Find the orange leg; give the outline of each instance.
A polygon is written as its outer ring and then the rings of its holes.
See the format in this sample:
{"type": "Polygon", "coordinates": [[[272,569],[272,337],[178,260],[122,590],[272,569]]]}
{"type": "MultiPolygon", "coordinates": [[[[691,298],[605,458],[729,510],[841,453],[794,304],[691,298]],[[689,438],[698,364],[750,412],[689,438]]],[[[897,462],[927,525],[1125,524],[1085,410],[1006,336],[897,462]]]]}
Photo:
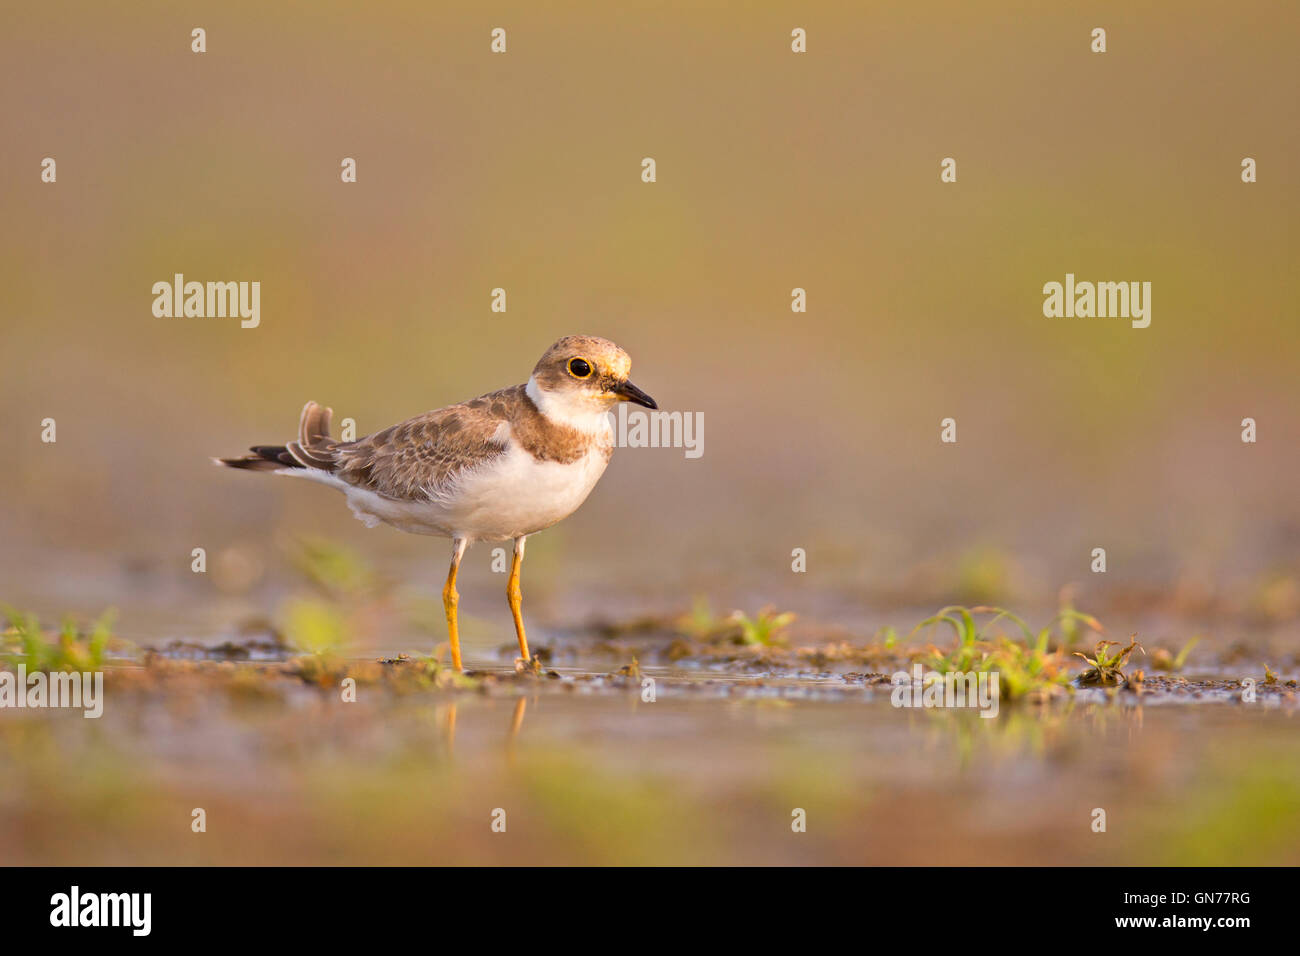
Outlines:
{"type": "Polygon", "coordinates": [[[520,583],[520,573],[526,537],[522,536],[515,540],[513,560],[507,586],[507,596],[514,622],[522,659],[525,665],[531,661],[521,612],[522,594],[520,583]]]}
{"type": "Polygon", "coordinates": [[[464,553],[467,542],[462,538],[455,538],[453,542],[453,554],[445,586],[442,593],[445,613],[448,625],[452,664],[457,671],[463,671],[458,628],[458,593],[455,586],[459,564],[464,553]]]}

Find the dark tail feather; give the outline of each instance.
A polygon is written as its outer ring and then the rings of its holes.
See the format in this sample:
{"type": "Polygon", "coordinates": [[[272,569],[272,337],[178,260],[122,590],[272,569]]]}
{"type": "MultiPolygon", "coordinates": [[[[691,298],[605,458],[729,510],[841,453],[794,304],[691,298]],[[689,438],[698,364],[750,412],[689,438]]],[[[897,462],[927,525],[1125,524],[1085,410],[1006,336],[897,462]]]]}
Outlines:
{"type": "Polygon", "coordinates": [[[253,446],[250,450],[253,454],[235,458],[213,458],[217,464],[238,469],[261,471],[275,471],[284,468],[312,468],[333,471],[337,443],[330,438],[332,410],[309,401],[301,412],[298,439],[281,446],[265,445],[253,446]]]}
{"type": "Polygon", "coordinates": [[[303,467],[289,452],[285,446],[260,445],[250,448],[252,454],[234,458],[219,458],[213,459],[215,463],[232,468],[260,471],[274,471],[287,467],[303,467]]]}

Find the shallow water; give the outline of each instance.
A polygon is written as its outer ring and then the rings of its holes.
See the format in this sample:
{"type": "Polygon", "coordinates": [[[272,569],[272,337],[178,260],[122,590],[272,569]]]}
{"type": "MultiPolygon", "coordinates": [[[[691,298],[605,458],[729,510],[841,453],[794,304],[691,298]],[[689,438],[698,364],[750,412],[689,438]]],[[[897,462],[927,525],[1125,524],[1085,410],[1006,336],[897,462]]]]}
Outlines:
{"type": "Polygon", "coordinates": [[[108,669],[106,713],[97,721],[67,711],[7,712],[0,721],[0,855],[2,863],[1095,863],[1300,863],[1300,740],[1295,692],[1270,689],[1253,705],[1228,695],[1086,691],[1046,705],[1004,703],[996,720],[972,711],[895,708],[887,690],[835,676],[766,675],[674,666],[644,666],[653,687],[605,668],[561,665],[540,679],[497,666],[473,689],[408,682],[415,664],[349,663],[358,678],[356,702],[344,702],[337,681],[313,687],[275,663],[165,659],[108,669]],[[205,812],[206,833],[190,830],[195,808],[205,812]],[[1097,809],[1105,810],[1105,832],[1093,831],[1097,809]],[[791,830],[802,810],[806,832],[791,830]]]}

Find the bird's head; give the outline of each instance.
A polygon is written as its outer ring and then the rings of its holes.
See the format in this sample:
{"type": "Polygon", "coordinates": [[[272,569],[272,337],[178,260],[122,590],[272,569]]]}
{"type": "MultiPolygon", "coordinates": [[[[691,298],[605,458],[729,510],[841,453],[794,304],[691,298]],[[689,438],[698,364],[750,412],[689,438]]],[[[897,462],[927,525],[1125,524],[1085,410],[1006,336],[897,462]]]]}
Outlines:
{"type": "Polygon", "coordinates": [[[574,335],[561,338],[549,348],[536,365],[528,384],[528,395],[548,417],[564,421],[581,419],[606,412],[621,402],[631,402],[650,409],[658,409],[655,400],[628,380],[631,363],[629,355],[612,341],[594,336],[574,335]]]}

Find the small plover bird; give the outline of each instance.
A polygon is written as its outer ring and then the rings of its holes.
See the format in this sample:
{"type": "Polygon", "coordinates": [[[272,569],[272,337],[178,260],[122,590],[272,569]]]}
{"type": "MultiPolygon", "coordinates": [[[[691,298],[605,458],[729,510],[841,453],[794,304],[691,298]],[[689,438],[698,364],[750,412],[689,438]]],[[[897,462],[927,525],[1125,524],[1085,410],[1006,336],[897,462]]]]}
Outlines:
{"type": "Polygon", "coordinates": [[[470,542],[514,539],[513,560],[506,590],[524,665],[531,663],[521,612],[520,569],[527,537],[564,519],[581,505],[605,470],[615,445],[608,412],[622,401],[656,409],[655,400],[629,381],[630,359],[624,350],[604,338],[578,335],[561,338],[539,359],[528,382],[420,415],[353,442],[341,442],[330,437],[331,410],[309,401],[301,413],[298,438],[283,445],[258,445],[243,457],[213,459],[224,466],[307,478],[342,490],[353,513],[369,527],[385,522],[403,531],[447,537],[452,541],[451,562],[443,593],[453,667],[463,671],[458,631],[456,578],[460,562],[470,542]]]}

